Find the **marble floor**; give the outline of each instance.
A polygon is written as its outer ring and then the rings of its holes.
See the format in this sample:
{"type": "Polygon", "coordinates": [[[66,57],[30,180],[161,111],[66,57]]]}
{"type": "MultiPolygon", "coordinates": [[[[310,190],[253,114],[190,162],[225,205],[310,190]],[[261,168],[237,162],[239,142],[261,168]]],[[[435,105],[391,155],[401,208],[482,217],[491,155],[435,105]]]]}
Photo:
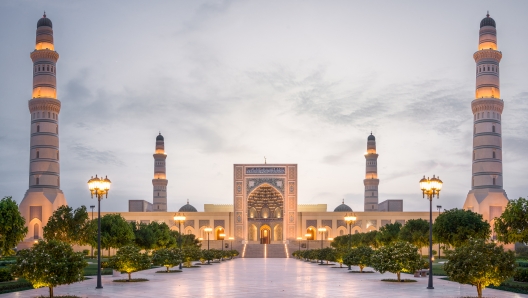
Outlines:
{"type": "MultiPolygon", "coordinates": [[[[57,287],[54,291],[56,295],[70,294],[85,297],[224,297],[375,297],[453,297],[476,296],[476,288],[434,278],[434,290],[426,290],[427,278],[417,278],[417,283],[394,283],[380,282],[381,278],[397,278],[394,274],[386,273],[358,274],[348,273],[346,269],[334,268],[330,266],[322,266],[293,259],[237,259],[199,268],[184,269],[184,273],[156,274],[157,268],[132,274],[133,278],[148,278],[148,282],[126,284],[111,282],[119,277],[103,276],[103,289],[95,290],[96,280],[92,279],[79,283],[57,287]]],[[[48,294],[47,288],[0,295],[0,298],[23,297],[34,297],[48,294]]],[[[528,297],[528,295],[523,295],[491,289],[484,289],[484,297],[528,297]]],[[[402,274],[402,278],[414,278],[410,275],[402,274]]],[[[120,278],[127,278],[124,273],[120,278]]]]}

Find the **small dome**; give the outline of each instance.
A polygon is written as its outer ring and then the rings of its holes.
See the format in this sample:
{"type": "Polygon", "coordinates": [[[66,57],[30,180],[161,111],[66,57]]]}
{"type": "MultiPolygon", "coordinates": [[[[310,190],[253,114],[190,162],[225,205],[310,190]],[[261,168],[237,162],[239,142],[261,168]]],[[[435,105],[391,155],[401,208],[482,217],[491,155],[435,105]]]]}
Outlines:
{"type": "Polygon", "coordinates": [[[187,200],[187,204],[182,206],[179,210],[178,212],[197,212],[197,210],[194,206],[190,205],[188,201],[187,200]]]}
{"type": "Polygon", "coordinates": [[[489,11],[485,18],[481,20],[480,27],[481,28],[485,26],[489,26],[496,27],[496,23],[495,23],[494,19],[489,16],[489,11]]]}
{"type": "Polygon", "coordinates": [[[160,132],[159,134],[156,138],[156,141],[164,141],[164,138],[161,134],[160,132]]]}
{"type": "Polygon", "coordinates": [[[368,141],[372,141],[370,140],[375,141],[375,138],[372,134],[371,132],[371,135],[368,136],[368,141]]]}
{"type": "Polygon", "coordinates": [[[343,200],[343,203],[335,208],[334,211],[335,212],[353,212],[352,208],[345,204],[343,200]]]}
{"type": "Polygon", "coordinates": [[[45,12],[43,16],[41,19],[40,18],[37,24],[37,28],[41,27],[42,26],[47,26],[52,27],[52,23],[50,19],[46,17],[46,16],[45,12]]]}

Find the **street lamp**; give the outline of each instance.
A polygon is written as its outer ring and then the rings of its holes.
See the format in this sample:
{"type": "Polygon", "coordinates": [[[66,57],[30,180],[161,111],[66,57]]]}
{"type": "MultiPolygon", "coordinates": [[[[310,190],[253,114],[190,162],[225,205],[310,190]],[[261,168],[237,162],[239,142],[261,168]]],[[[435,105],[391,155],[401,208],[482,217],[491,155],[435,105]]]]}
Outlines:
{"type": "Polygon", "coordinates": [[[299,243],[299,252],[301,249],[301,245],[302,237],[297,237],[297,239],[299,243]]]}
{"type": "Polygon", "coordinates": [[[308,251],[309,247],[309,238],[313,235],[309,233],[305,234],[305,235],[307,243],[307,248],[306,248],[308,251]]]}
{"type": "Polygon", "coordinates": [[[224,239],[226,235],[223,233],[219,234],[219,235],[222,239],[221,238],[222,242],[222,256],[221,261],[223,261],[223,257],[224,245],[224,239]]]}
{"type": "MultiPolygon", "coordinates": [[[[204,230],[207,234],[208,252],[210,249],[210,241],[209,237],[210,231],[211,233],[213,229],[209,227],[206,227],[204,230]]],[[[210,264],[210,260],[208,260],[208,264],[210,264]]]]}
{"type": "Polygon", "coordinates": [[[91,199],[95,195],[98,201],[98,235],[97,239],[98,255],[97,281],[96,289],[102,289],[101,274],[101,217],[100,210],[101,212],[100,203],[104,195],[106,199],[111,185],[111,181],[107,177],[103,178],[98,178],[96,174],[95,179],[93,176],[88,182],[89,189],[91,194],[91,199]]]}
{"type": "MultiPolygon", "coordinates": [[[[319,228],[318,230],[321,234],[321,249],[323,249],[323,244],[324,232],[326,232],[326,228],[324,227],[319,228]]],[[[323,260],[322,259],[320,260],[321,264],[323,264],[323,260]]]]}
{"type": "Polygon", "coordinates": [[[435,196],[439,199],[439,194],[442,188],[443,182],[438,178],[433,175],[431,179],[423,177],[419,182],[422,192],[424,199],[427,194],[427,197],[430,202],[430,210],[429,233],[429,278],[428,285],[427,289],[434,289],[433,284],[432,251],[432,200],[435,196]]]}
{"type": "MultiPolygon", "coordinates": [[[[90,207],[92,211],[92,223],[93,221],[93,211],[95,207],[95,205],[90,205],[90,207]]],[[[91,258],[93,259],[94,256],[93,251],[93,245],[91,245],[91,258]]]]}
{"type": "MultiPolygon", "coordinates": [[[[440,244],[441,244],[439,240],[438,242],[439,249],[438,252],[438,258],[440,259],[441,256],[440,251],[440,244]]],[[[440,216],[442,206],[440,205],[435,206],[437,207],[439,214],[440,216]]]]}
{"type": "MultiPolygon", "coordinates": [[[[185,222],[186,218],[182,213],[181,216],[178,212],[177,214],[175,214],[174,218],[173,218],[175,222],[179,224],[179,228],[178,232],[179,234],[178,241],[180,253],[181,256],[182,252],[182,237],[181,224],[185,222]]],[[[182,261],[180,261],[179,268],[179,270],[182,270],[182,261]]]]}
{"type": "Polygon", "coordinates": [[[230,250],[232,250],[232,243],[234,239],[234,237],[229,237],[229,239],[231,243],[230,242],[231,245],[230,250]]]}
{"type": "MultiPolygon", "coordinates": [[[[344,218],[349,228],[348,246],[348,251],[350,251],[351,247],[351,225],[355,223],[356,219],[356,215],[355,217],[354,214],[349,216],[347,213],[344,218]]],[[[351,270],[351,265],[348,265],[348,270],[351,270]]]]}

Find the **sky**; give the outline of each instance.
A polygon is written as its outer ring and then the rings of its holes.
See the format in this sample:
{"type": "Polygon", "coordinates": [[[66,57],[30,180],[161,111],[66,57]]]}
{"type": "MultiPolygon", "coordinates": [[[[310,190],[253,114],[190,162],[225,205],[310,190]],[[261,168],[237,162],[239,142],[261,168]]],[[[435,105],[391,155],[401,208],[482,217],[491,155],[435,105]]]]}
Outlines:
{"type": "Polygon", "coordinates": [[[404,211],[426,211],[429,203],[422,197],[418,183],[422,176],[438,175],[445,182],[440,198],[433,203],[446,209],[462,207],[471,183],[472,124],[471,102],[474,98],[475,80],[473,53],[477,51],[479,23],[488,10],[497,23],[498,46],[503,55],[501,63],[501,94],[505,107],[502,117],[504,187],[510,199],[526,196],[528,131],[524,119],[528,111],[527,97],[528,41],[526,37],[528,1],[129,1],[37,1],[21,0],[0,2],[1,71],[0,78],[0,196],[11,196],[20,203],[28,186],[30,119],[28,104],[32,89],[32,64],[29,54],[34,48],[36,24],[44,10],[53,23],[55,50],[61,55],[57,65],[58,97],[62,104],[60,119],[61,187],[69,204],[74,207],[92,204],[86,182],[94,175],[107,175],[112,182],[110,194],[102,203],[102,211],[128,211],[128,199],[152,201],[153,155],[158,131],[164,136],[167,156],[168,210],[175,211],[188,200],[200,211],[204,204],[233,204],[233,164],[269,162],[298,164],[299,204],[327,204],[330,212],[343,200],[356,211],[363,211],[366,139],[371,132],[376,136],[378,154],[379,200],[404,199],[404,211]]]}

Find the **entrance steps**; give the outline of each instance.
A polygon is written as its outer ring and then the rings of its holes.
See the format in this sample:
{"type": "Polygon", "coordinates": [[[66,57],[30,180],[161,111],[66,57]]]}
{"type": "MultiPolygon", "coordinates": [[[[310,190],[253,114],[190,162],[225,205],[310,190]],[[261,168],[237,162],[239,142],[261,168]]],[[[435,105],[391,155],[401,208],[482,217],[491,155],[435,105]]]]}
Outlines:
{"type": "Polygon", "coordinates": [[[287,258],[291,257],[291,253],[294,251],[289,245],[285,244],[246,244],[242,251],[242,258],[287,258]]]}

